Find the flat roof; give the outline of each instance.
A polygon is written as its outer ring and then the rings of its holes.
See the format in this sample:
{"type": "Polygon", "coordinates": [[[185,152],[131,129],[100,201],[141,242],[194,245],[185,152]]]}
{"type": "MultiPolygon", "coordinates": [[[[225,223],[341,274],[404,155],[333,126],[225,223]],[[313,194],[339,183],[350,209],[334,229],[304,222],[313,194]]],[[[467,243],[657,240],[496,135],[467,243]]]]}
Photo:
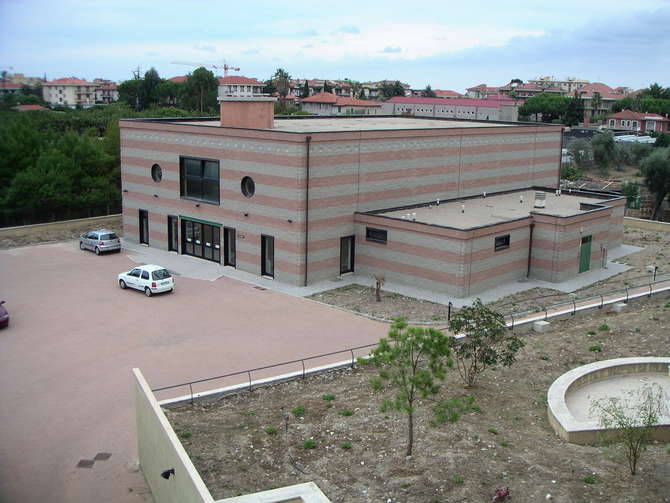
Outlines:
{"type": "MultiPolygon", "coordinates": [[[[388,116],[345,117],[301,118],[289,119],[275,118],[273,131],[302,133],[319,132],[366,131],[391,130],[446,129],[488,127],[505,127],[525,124],[482,121],[416,118],[412,117],[388,116]]],[[[168,122],[179,124],[215,127],[220,127],[219,119],[207,120],[188,121],[176,119],[172,119],[168,122]]]]}
{"type": "Polygon", "coordinates": [[[589,210],[580,210],[581,203],[596,204],[602,203],[602,198],[571,194],[563,190],[560,197],[553,192],[531,189],[502,194],[460,199],[454,199],[447,201],[441,201],[439,206],[434,202],[415,207],[406,207],[402,209],[395,210],[368,212],[375,215],[401,219],[415,220],[416,222],[466,230],[467,229],[511,221],[526,217],[532,212],[563,217],[584,213],[589,210]],[[536,191],[546,193],[545,208],[534,208],[536,191]],[[462,213],[462,205],[466,207],[462,213]]]}

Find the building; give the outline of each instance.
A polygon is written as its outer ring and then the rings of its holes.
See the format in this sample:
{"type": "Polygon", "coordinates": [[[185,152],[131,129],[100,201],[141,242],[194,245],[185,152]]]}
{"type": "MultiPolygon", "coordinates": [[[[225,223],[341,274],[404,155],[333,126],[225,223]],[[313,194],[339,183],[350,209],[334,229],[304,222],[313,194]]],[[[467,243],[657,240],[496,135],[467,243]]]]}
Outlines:
{"type": "Polygon", "coordinates": [[[354,272],[363,275],[384,274],[387,280],[464,297],[509,281],[529,277],[560,281],[601,265],[607,252],[622,242],[624,198],[595,194],[553,195],[559,180],[562,126],[391,116],[273,118],[273,98],[222,98],[220,119],[133,119],[120,121],[124,236],[129,240],[195,257],[300,287],[354,272]]]}
{"type": "Polygon", "coordinates": [[[583,99],[584,109],[585,123],[597,116],[611,113],[612,106],[615,102],[626,97],[626,95],[616,91],[603,83],[590,83],[578,89],[577,94],[583,99]]]}
{"type": "Polygon", "coordinates": [[[498,100],[490,99],[456,98],[394,97],[383,103],[382,110],[383,115],[395,115],[446,118],[470,119],[477,120],[514,121],[518,120],[518,108],[513,99],[506,98],[498,100]]]}
{"type": "Polygon", "coordinates": [[[0,82],[0,97],[10,94],[20,94],[23,86],[24,85],[2,80],[0,82]]]}
{"type": "Polygon", "coordinates": [[[95,99],[97,104],[109,104],[118,101],[119,95],[118,91],[117,86],[114,82],[104,79],[99,79],[97,78],[92,82],[97,85],[95,92],[95,99]]]}
{"type": "Polygon", "coordinates": [[[481,84],[476,86],[466,89],[466,95],[468,98],[483,99],[500,94],[500,87],[490,87],[485,84],[481,84]]]}
{"type": "Polygon", "coordinates": [[[218,97],[230,97],[232,96],[247,97],[262,95],[265,84],[255,79],[242,76],[227,76],[218,78],[219,84],[218,97]]]}
{"type": "Polygon", "coordinates": [[[584,87],[589,84],[589,80],[584,80],[573,77],[569,77],[563,80],[557,79],[551,76],[546,76],[533,80],[529,80],[528,83],[543,89],[555,89],[557,88],[561,90],[563,94],[569,95],[573,95],[575,91],[584,87]]]}
{"type": "Polygon", "coordinates": [[[87,108],[96,104],[96,94],[97,84],[72,77],[73,78],[63,78],[52,81],[42,83],[43,98],[47,103],[57,106],[65,106],[73,108],[78,107],[87,108]]]}
{"type": "Polygon", "coordinates": [[[635,112],[627,109],[617,113],[611,114],[606,117],[605,124],[605,128],[615,131],[627,131],[647,133],[654,132],[661,132],[665,133],[670,132],[670,118],[654,113],[649,113],[635,112]]]}
{"type": "MultiPolygon", "coordinates": [[[[394,86],[398,81],[390,80],[384,80],[376,82],[369,82],[361,83],[361,91],[364,97],[368,99],[379,99],[382,95],[381,90],[383,86],[388,85],[394,86]]],[[[406,96],[411,95],[411,86],[408,84],[400,82],[400,84],[404,90],[406,96]]]]}
{"type": "Polygon", "coordinates": [[[340,97],[353,97],[353,88],[350,82],[343,80],[311,79],[296,79],[290,81],[290,86],[289,91],[293,96],[300,97],[304,95],[305,82],[307,85],[308,93],[307,97],[326,92],[330,92],[330,93],[340,97]],[[326,89],[330,89],[332,91],[326,91],[326,89]]]}
{"type": "Polygon", "coordinates": [[[300,99],[299,104],[303,111],[316,115],[377,115],[381,113],[382,103],[374,101],[362,100],[337,96],[331,93],[320,93],[309,97],[300,99]]]}

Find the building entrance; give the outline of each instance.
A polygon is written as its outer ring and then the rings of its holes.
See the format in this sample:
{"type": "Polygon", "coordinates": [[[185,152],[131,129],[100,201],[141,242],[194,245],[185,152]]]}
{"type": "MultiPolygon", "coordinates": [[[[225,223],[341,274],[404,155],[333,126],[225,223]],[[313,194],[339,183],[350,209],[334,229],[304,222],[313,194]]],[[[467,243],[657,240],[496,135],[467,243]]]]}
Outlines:
{"type": "Polygon", "coordinates": [[[188,255],[220,263],[221,259],[221,250],[220,241],[221,227],[215,223],[210,224],[198,221],[195,221],[182,218],[182,253],[188,255]]]}

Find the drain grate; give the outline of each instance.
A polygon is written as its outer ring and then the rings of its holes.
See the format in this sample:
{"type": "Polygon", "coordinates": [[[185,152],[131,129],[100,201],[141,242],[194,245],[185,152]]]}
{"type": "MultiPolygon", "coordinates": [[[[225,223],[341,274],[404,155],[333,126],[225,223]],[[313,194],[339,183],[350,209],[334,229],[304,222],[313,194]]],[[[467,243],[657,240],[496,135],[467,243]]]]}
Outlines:
{"type": "Polygon", "coordinates": [[[92,468],[95,462],[94,460],[84,459],[83,459],[78,462],[77,467],[78,468],[92,468]]]}
{"type": "Polygon", "coordinates": [[[98,452],[94,458],[95,461],[104,461],[109,459],[112,455],[111,453],[104,452],[100,452],[99,454],[98,452]]]}
{"type": "Polygon", "coordinates": [[[265,291],[268,289],[260,286],[255,286],[253,288],[261,291],[265,291]]]}

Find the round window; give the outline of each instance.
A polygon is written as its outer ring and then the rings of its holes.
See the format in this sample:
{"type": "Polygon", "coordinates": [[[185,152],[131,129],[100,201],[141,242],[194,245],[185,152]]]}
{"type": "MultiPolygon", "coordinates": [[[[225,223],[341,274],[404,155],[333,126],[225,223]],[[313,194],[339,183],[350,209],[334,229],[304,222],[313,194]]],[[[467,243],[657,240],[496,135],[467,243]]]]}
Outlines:
{"type": "Polygon", "coordinates": [[[241,182],[241,188],[242,192],[245,197],[249,198],[253,196],[255,192],[255,183],[251,177],[245,176],[241,182]]]}
{"type": "Polygon", "coordinates": [[[151,169],[151,173],[152,179],[156,182],[160,182],[162,179],[162,171],[161,167],[157,164],[154,164],[151,169]]]}

